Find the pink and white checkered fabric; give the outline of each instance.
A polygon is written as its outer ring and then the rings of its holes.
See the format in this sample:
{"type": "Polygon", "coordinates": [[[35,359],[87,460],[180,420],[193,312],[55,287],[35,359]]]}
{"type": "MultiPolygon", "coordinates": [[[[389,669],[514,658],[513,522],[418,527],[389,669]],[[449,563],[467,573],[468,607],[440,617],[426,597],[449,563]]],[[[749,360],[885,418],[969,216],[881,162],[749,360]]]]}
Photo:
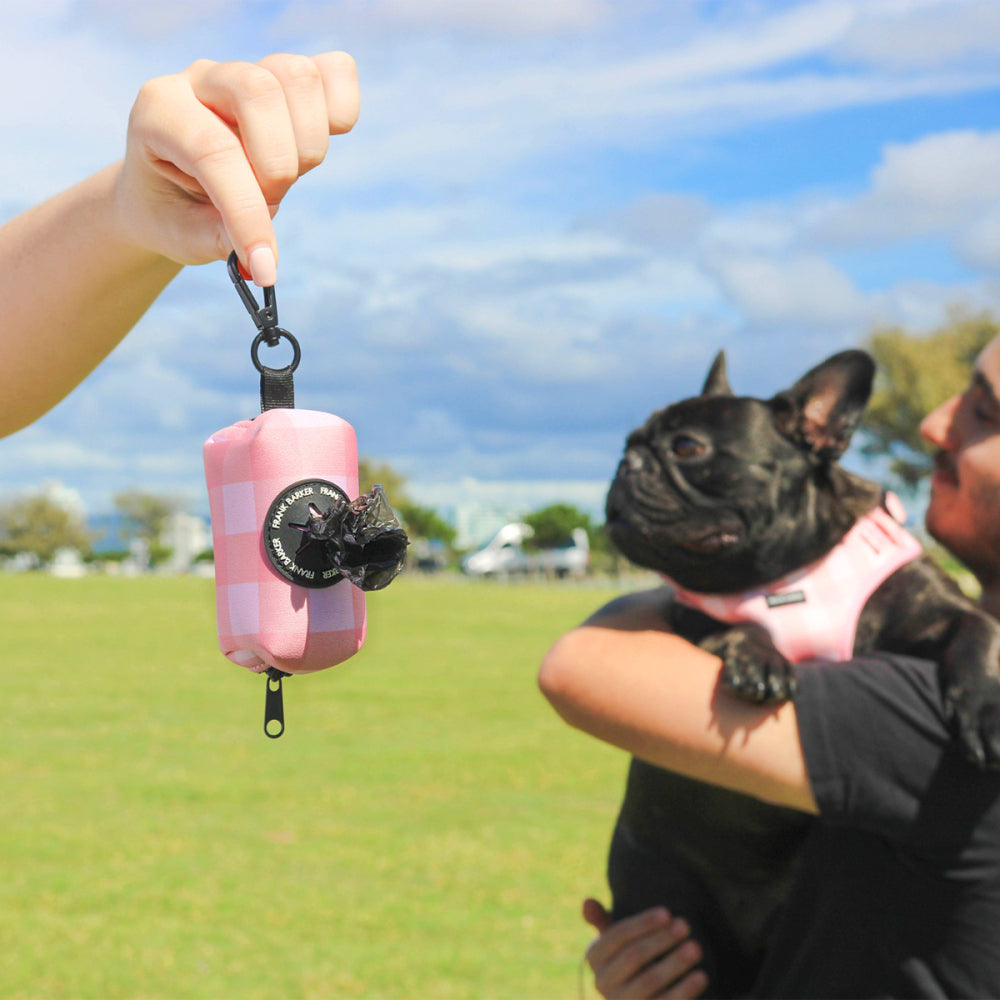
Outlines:
{"type": "Polygon", "coordinates": [[[291,675],[324,669],[345,660],[360,649],[366,636],[366,595],[345,579],[328,588],[310,589],[291,583],[275,571],[265,553],[263,531],[267,511],[278,494],[302,479],[324,479],[342,488],[352,500],[359,494],[357,447],[354,429],[343,419],[323,412],[277,407],[214,433],[205,444],[203,452],[214,542],[218,636],[221,651],[234,662],[259,673],[271,665],[291,675]]]}
{"type": "Polygon", "coordinates": [[[858,617],[868,598],[889,575],[921,554],[921,544],[901,526],[906,515],[896,495],[886,494],[886,506],[876,508],[857,522],[837,547],[819,561],[760,588],[737,594],[711,595],[690,591],[673,584],[677,600],[725,623],[756,622],[768,630],[778,650],[792,663],[819,657],[843,662],[852,656],[858,617]]]}

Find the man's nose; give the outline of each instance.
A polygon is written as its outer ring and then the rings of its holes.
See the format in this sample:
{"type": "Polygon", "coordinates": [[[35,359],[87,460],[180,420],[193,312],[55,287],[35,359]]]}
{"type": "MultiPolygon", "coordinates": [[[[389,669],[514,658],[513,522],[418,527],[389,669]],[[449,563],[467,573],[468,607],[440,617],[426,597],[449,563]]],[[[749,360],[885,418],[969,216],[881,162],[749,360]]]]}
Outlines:
{"type": "Polygon", "coordinates": [[[955,446],[955,416],[961,397],[960,395],[955,395],[940,405],[928,414],[920,424],[920,433],[925,440],[939,449],[946,450],[955,446]]]}

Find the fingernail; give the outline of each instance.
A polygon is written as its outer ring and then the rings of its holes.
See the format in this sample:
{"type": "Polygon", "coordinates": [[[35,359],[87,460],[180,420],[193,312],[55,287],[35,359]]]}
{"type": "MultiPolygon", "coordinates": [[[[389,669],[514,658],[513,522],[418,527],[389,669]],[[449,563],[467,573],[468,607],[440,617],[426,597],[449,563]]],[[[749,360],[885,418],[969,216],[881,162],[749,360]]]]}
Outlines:
{"type": "Polygon", "coordinates": [[[276,282],[276,262],[274,254],[270,247],[266,245],[261,245],[250,249],[248,256],[249,269],[254,283],[260,287],[272,287],[276,282]]]}

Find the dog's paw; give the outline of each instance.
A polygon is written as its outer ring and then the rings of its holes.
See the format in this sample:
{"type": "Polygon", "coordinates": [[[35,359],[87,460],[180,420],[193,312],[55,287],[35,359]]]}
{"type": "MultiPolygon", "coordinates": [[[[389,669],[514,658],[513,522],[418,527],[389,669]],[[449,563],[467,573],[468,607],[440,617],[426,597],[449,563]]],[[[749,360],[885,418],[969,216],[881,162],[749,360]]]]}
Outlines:
{"type": "Polygon", "coordinates": [[[973,763],[983,769],[1000,770],[1000,681],[993,678],[984,678],[969,686],[955,684],[948,686],[945,693],[945,704],[954,734],[965,756],[973,763]]]}
{"type": "Polygon", "coordinates": [[[722,679],[728,689],[743,698],[760,703],[780,702],[792,699],[796,688],[796,679],[792,665],[774,646],[766,632],[753,626],[743,627],[739,626],[705,637],[699,646],[720,657],[723,663],[722,679]]]}

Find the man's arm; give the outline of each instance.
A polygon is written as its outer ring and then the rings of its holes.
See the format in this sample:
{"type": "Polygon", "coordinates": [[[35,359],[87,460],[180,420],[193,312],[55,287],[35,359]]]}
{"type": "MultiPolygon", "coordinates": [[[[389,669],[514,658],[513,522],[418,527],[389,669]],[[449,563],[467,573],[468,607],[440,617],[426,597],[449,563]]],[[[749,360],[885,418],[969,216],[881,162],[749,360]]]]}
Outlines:
{"type": "Polygon", "coordinates": [[[660,589],[618,599],[557,641],[544,659],[538,676],[541,689],[565,722],[649,762],[693,778],[748,794],[769,802],[815,814],[817,810],[801,749],[794,705],[761,706],[738,699],[720,686],[721,661],[670,632],[664,621],[670,592],[660,589]]]}

